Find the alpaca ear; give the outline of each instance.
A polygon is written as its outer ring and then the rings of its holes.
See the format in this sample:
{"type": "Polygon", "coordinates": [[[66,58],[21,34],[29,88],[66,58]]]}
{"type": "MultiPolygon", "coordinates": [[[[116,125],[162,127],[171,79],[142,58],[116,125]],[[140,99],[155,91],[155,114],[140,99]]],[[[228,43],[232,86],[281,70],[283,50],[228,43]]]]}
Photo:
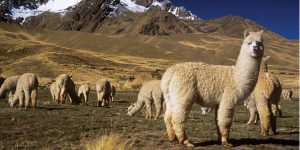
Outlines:
{"type": "Polygon", "coordinates": [[[260,33],[261,34],[265,31],[263,30],[261,30],[260,33]]]}
{"type": "Polygon", "coordinates": [[[245,30],[244,33],[244,38],[245,38],[249,35],[249,31],[247,30],[245,30]]]}

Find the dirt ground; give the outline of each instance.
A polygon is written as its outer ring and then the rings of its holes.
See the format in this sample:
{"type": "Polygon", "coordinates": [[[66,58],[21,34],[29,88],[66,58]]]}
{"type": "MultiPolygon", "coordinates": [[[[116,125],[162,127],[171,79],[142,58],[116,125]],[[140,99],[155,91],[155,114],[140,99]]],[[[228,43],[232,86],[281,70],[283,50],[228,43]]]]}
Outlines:
{"type": "MultiPolygon", "coordinates": [[[[110,104],[110,108],[96,107],[96,94],[93,90],[90,95],[90,100],[87,105],[82,104],[78,105],[70,105],[70,103],[62,105],[57,105],[52,102],[49,90],[45,89],[40,89],[38,95],[38,108],[35,110],[30,109],[25,111],[18,108],[10,108],[5,100],[0,101],[0,149],[84,149],[86,144],[103,135],[113,133],[119,134],[123,140],[131,144],[130,149],[186,149],[186,147],[175,143],[170,143],[167,139],[165,126],[162,118],[155,120],[145,119],[141,111],[134,116],[130,117],[126,115],[128,105],[136,100],[138,92],[118,92],[116,96],[116,101],[110,104]]],[[[283,110],[283,116],[279,118],[277,123],[278,135],[264,136],[260,135],[260,128],[259,124],[253,125],[248,125],[244,124],[248,121],[249,115],[247,109],[243,106],[236,107],[234,120],[230,134],[230,140],[234,146],[233,149],[299,149],[299,103],[298,98],[294,98],[293,101],[281,101],[280,104],[283,110]]],[[[220,149],[223,147],[218,144],[214,120],[214,113],[211,113],[206,116],[201,115],[199,106],[195,104],[189,116],[186,126],[188,137],[196,143],[197,149],[220,149]]]]}

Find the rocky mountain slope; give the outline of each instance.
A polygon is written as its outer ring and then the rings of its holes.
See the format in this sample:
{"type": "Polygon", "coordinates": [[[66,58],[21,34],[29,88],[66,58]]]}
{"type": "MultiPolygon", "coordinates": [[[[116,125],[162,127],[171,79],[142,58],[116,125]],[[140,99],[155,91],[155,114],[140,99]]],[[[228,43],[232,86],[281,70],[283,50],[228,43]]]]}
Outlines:
{"type": "Polygon", "coordinates": [[[133,1],[129,0],[83,0],[73,8],[71,8],[64,16],[59,13],[46,12],[36,16],[28,17],[24,25],[29,26],[40,27],[57,30],[68,30],[92,32],[115,35],[120,34],[132,34],[155,35],[164,35],[188,33],[215,33],[224,36],[236,37],[237,38],[241,37],[244,30],[265,30],[265,38],[280,40],[284,40],[284,38],[276,34],[264,27],[248,19],[237,16],[228,16],[206,20],[199,19],[183,7],[177,7],[167,0],[137,0],[133,1]]]}

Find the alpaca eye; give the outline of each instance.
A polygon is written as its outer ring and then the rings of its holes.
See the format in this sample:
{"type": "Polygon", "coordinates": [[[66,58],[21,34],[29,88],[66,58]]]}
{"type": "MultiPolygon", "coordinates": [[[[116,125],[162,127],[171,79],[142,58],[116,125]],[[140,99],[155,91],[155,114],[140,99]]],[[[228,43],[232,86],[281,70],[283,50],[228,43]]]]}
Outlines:
{"type": "Polygon", "coordinates": [[[248,45],[251,45],[252,43],[253,42],[249,42],[248,45]]]}

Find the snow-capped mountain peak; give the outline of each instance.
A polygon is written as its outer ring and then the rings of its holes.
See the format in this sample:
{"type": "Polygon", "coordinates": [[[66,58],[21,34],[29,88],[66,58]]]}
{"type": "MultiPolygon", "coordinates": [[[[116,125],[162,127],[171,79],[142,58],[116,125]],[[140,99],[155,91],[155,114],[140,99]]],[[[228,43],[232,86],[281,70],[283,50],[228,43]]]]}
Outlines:
{"type": "Polygon", "coordinates": [[[51,12],[60,13],[64,14],[65,13],[67,8],[74,6],[80,2],[82,0],[50,0],[45,4],[41,5],[36,9],[34,10],[26,9],[23,7],[18,8],[20,9],[13,9],[12,12],[12,17],[15,18],[21,17],[26,18],[30,16],[35,16],[47,11],[51,12]]]}
{"type": "MultiPolygon", "coordinates": [[[[198,17],[183,7],[178,7],[172,4],[170,0],[106,0],[106,2],[112,10],[109,14],[111,14],[108,16],[114,16],[120,14],[121,14],[125,11],[140,12],[140,13],[148,11],[150,7],[157,6],[162,10],[169,12],[176,16],[176,17],[180,19],[191,20],[199,19],[198,17]]],[[[41,5],[36,9],[34,10],[26,9],[23,7],[18,8],[20,9],[13,9],[12,12],[12,17],[15,19],[19,17],[23,17],[25,19],[30,16],[36,16],[44,12],[49,12],[60,13],[61,15],[65,15],[67,11],[67,8],[76,6],[78,4],[82,1],[85,1],[83,0],[50,0],[45,4],[41,5]]]]}
{"type": "Polygon", "coordinates": [[[128,0],[120,0],[120,3],[125,6],[128,10],[135,12],[145,12],[150,8],[143,7],[145,6],[137,5],[134,1],[128,0]]]}

